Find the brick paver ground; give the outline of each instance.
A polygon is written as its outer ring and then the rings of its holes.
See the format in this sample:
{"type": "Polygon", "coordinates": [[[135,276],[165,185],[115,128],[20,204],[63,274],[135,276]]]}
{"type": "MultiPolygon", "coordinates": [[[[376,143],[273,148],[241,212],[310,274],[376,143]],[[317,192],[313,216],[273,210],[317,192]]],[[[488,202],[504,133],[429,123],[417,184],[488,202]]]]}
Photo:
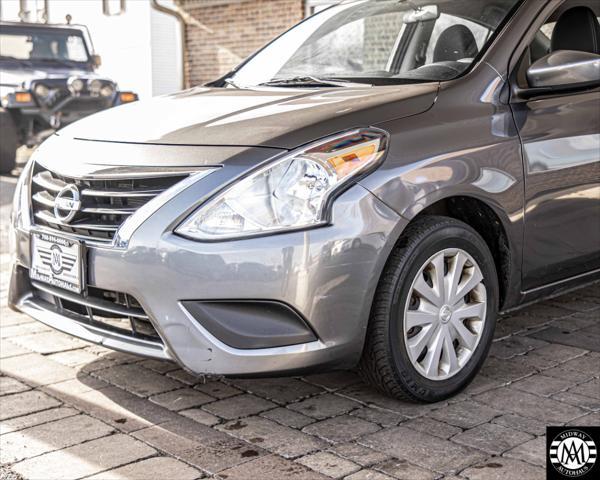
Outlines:
{"type": "Polygon", "coordinates": [[[297,378],[245,380],[192,377],[174,364],[141,359],[75,340],[6,308],[9,257],[6,251],[6,233],[9,204],[14,179],[3,176],[0,213],[2,228],[0,338],[0,478],[15,479],[192,479],[208,477],[232,479],[308,479],[345,478],[350,480],[431,479],[545,479],[545,425],[600,425],[600,284],[533,306],[500,320],[490,357],[472,385],[457,397],[434,405],[416,405],[385,398],[359,380],[352,372],[326,373],[297,378]]]}

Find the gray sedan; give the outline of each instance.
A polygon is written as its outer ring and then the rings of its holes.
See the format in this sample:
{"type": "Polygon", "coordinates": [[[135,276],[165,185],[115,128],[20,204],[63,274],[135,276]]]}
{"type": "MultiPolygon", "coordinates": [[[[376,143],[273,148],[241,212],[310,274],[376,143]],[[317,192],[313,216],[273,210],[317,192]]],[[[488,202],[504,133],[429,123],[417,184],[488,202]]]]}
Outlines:
{"type": "Polygon", "coordinates": [[[331,7],[297,25],[218,80],[204,86],[103,112],[75,123],[49,138],[33,155],[19,181],[14,203],[12,240],[15,258],[9,294],[10,305],[61,331],[114,349],[177,362],[195,375],[261,376],[356,367],[375,386],[392,396],[431,403],[457,393],[473,379],[490,349],[497,314],[600,278],[600,5],[593,0],[457,0],[356,0],[331,7]]]}

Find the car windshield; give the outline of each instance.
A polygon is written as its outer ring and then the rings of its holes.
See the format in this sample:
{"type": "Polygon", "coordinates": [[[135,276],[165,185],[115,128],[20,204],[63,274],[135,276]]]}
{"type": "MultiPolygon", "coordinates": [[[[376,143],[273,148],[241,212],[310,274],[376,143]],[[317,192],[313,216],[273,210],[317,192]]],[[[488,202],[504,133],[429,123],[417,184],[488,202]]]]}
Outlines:
{"type": "Polygon", "coordinates": [[[267,46],[231,75],[227,82],[230,88],[270,84],[288,86],[311,84],[317,86],[340,86],[327,81],[346,80],[354,83],[383,84],[448,80],[459,76],[469,68],[476,58],[486,47],[493,35],[520,0],[357,0],[342,3],[320,12],[287,32],[267,46]]]}
{"type": "Polygon", "coordinates": [[[12,27],[3,27],[0,33],[0,58],[23,61],[71,62],[83,63],[89,61],[88,51],[83,37],[79,32],[64,29],[12,27]]]}

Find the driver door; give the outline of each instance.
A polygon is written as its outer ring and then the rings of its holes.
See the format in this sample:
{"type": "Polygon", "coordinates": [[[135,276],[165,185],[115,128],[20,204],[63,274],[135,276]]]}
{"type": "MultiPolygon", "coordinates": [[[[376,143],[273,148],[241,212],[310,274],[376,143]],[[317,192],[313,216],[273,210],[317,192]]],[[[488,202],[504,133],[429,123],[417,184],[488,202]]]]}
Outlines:
{"type": "MultiPolygon", "coordinates": [[[[523,288],[528,290],[592,271],[600,267],[600,80],[596,86],[524,98],[517,93],[528,87],[525,73],[536,57],[545,55],[544,49],[552,51],[552,44],[559,47],[561,42],[551,36],[557,35],[556,22],[575,2],[568,1],[563,3],[538,31],[522,58],[512,78],[513,90],[512,106],[522,143],[525,175],[525,199],[524,220],[525,228],[523,260],[523,288]]],[[[582,22],[576,28],[579,36],[593,35],[582,22]]],[[[579,42],[570,44],[574,50],[579,42]]],[[[570,28],[577,23],[572,18],[570,28]]],[[[573,16],[584,20],[585,15],[573,16]]],[[[564,35],[564,27],[558,34],[564,35]]]]}

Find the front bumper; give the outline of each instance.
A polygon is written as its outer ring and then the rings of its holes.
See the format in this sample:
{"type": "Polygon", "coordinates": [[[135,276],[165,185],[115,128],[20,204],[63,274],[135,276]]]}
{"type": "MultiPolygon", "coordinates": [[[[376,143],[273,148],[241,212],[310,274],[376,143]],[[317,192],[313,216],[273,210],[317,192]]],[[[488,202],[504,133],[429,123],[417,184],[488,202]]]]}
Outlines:
{"type": "Polygon", "coordinates": [[[360,358],[375,289],[389,253],[406,222],[360,185],[354,185],[335,201],[331,226],[316,229],[236,241],[212,243],[196,242],[181,238],[172,233],[175,219],[172,212],[184,212],[206,193],[202,180],[171,200],[147,220],[133,235],[126,250],[93,245],[87,247],[87,284],[94,287],[125,293],[137,298],[163,342],[134,339],[83,323],[62,313],[49,303],[35,296],[28,274],[30,262],[30,233],[25,230],[13,230],[16,256],[10,287],[9,302],[13,307],[58,330],[110,348],[158,359],[172,359],[194,374],[243,375],[270,375],[303,371],[314,367],[343,368],[353,366],[360,358]],[[289,306],[303,318],[314,333],[315,340],[297,344],[264,348],[236,348],[216,337],[183,306],[190,301],[231,301],[268,300],[289,306]]]}

